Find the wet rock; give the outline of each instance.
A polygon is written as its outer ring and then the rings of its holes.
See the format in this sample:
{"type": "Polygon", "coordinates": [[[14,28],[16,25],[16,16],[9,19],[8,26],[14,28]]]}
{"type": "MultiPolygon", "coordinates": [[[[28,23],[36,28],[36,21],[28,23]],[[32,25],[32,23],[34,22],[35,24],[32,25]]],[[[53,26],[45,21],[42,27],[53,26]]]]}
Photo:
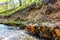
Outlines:
{"type": "Polygon", "coordinates": [[[57,0],[49,0],[50,3],[53,4],[57,2],[57,0]]]}

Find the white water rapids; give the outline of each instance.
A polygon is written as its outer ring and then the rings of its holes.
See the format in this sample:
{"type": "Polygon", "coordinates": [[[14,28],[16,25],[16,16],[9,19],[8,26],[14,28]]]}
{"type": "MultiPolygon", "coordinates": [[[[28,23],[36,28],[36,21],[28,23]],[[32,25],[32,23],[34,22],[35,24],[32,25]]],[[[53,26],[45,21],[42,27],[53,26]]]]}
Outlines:
{"type": "Polygon", "coordinates": [[[27,34],[24,33],[26,32],[22,30],[18,30],[14,27],[8,26],[1,24],[0,25],[0,40],[39,40],[27,34]]]}

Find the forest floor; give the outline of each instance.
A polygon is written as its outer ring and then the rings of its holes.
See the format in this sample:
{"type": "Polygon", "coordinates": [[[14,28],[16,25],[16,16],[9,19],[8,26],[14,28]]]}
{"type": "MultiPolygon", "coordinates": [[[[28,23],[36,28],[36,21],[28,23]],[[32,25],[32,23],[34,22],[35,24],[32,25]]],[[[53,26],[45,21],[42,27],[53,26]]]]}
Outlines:
{"type": "MultiPolygon", "coordinates": [[[[44,14],[46,10],[47,9],[45,5],[43,5],[41,9],[33,9],[27,12],[23,11],[21,12],[17,12],[9,16],[5,17],[0,17],[0,21],[3,22],[9,21],[12,22],[16,22],[17,20],[17,22],[21,21],[25,22],[23,21],[30,22],[35,22],[40,23],[41,21],[42,19],[43,21],[44,15],[44,14]]],[[[51,9],[52,12],[49,14],[47,14],[47,20],[48,22],[50,18],[51,21],[49,22],[60,22],[60,0],[58,0],[56,3],[52,4],[51,9]]]]}

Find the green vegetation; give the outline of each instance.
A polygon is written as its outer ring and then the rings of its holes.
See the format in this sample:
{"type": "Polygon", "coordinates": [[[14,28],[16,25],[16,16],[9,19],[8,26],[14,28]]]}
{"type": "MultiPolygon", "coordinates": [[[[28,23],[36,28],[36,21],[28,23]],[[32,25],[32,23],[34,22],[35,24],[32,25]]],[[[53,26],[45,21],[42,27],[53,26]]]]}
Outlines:
{"type": "Polygon", "coordinates": [[[10,0],[0,0],[0,2],[10,2],[10,0]]]}
{"type": "Polygon", "coordinates": [[[1,7],[0,10],[0,16],[6,16],[10,15],[16,11],[26,8],[27,6],[33,3],[37,3],[36,4],[40,1],[38,0],[26,0],[22,1],[22,5],[20,5],[20,2],[16,2],[15,4],[14,0],[6,0],[2,1],[2,0],[0,2],[7,2],[9,3],[1,4],[0,7],[1,7]],[[11,2],[11,3],[10,4],[10,2],[11,2]]]}
{"type": "Polygon", "coordinates": [[[0,1],[0,13],[1,13],[8,10],[14,9],[18,7],[19,7],[19,2],[18,1],[16,2],[13,0],[8,0],[10,1],[6,0],[4,1],[0,1]]]}

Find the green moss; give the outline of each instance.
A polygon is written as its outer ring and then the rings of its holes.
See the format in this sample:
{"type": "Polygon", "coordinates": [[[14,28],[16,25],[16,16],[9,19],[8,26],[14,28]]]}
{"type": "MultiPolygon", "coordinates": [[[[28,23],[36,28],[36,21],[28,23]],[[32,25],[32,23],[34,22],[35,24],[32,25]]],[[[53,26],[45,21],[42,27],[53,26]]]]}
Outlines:
{"type": "Polygon", "coordinates": [[[29,5],[23,5],[19,7],[14,9],[10,10],[0,13],[0,16],[8,16],[12,14],[16,11],[21,10],[27,7],[29,5]]]}
{"type": "Polygon", "coordinates": [[[8,16],[12,14],[16,11],[21,10],[25,8],[29,5],[33,3],[37,3],[36,4],[40,1],[38,0],[31,0],[33,1],[29,0],[25,0],[26,3],[21,6],[19,6],[19,7],[12,10],[5,11],[3,7],[1,11],[1,12],[4,11],[6,12],[0,13],[0,16],[8,16]]]}

